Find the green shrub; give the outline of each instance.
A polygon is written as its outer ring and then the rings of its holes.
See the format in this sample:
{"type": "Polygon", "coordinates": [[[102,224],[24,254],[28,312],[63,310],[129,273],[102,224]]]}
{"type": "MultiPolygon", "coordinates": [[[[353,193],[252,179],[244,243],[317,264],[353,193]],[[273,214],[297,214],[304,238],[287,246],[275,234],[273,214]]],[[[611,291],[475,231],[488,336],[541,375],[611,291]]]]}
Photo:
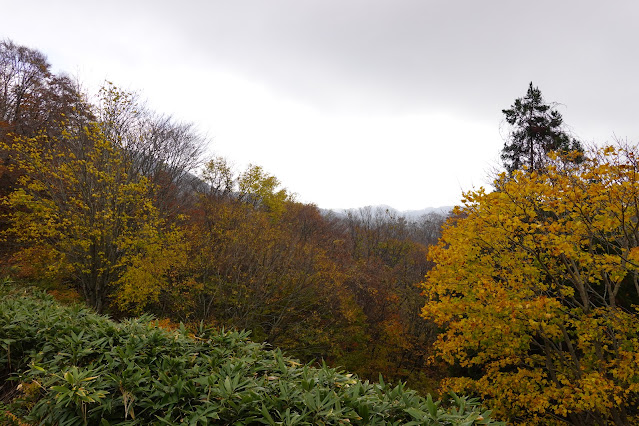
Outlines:
{"type": "Polygon", "coordinates": [[[401,384],[392,386],[383,382],[370,383],[326,366],[319,368],[299,364],[276,350],[266,350],[264,346],[250,341],[246,332],[201,329],[191,335],[184,329],[168,331],[158,327],[149,316],[116,323],[81,307],[63,307],[46,295],[9,297],[1,293],[0,312],[0,373],[5,380],[10,379],[20,394],[3,407],[6,419],[19,413],[24,421],[50,425],[111,425],[234,424],[303,425],[374,424],[431,425],[494,424],[488,412],[482,411],[476,400],[451,395],[450,407],[445,409],[429,396],[425,399],[401,384]]]}

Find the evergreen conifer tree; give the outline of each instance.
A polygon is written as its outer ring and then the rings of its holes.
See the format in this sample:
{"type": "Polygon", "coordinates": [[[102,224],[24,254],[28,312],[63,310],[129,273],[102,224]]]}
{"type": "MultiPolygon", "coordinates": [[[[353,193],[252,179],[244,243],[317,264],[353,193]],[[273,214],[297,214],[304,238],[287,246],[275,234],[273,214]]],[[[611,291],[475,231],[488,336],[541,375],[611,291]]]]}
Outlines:
{"type": "MultiPolygon", "coordinates": [[[[530,170],[542,170],[546,161],[547,154],[552,151],[558,151],[566,153],[572,151],[583,153],[583,148],[579,141],[569,135],[563,128],[563,119],[561,114],[555,109],[553,104],[545,103],[540,90],[531,82],[525,97],[516,99],[511,108],[502,110],[507,123],[511,126],[509,134],[501,154],[501,158],[507,171],[511,174],[516,170],[526,167],[530,170]]],[[[582,156],[577,156],[576,161],[582,156]]]]}

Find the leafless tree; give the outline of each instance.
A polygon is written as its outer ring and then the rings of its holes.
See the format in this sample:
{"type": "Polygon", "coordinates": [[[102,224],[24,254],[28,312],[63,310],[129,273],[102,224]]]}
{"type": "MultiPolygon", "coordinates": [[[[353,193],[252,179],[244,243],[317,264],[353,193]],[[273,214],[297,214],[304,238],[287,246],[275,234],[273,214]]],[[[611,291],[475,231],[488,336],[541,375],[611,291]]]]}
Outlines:
{"type": "Polygon", "coordinates": [[[97,114],[107,137],[119,144],[126,154],[131,166],[131,172],[146,176],[155,184],[154,197],[158,206],[164,215],[172,215],[181,213],[192,203],[193,187],[198,181],[195,172],[203,163],[202,158],[208,142],[207,138],[200,134],[192,123],[180,122],[169,115],[159,114],[151,110],[140,100],[139,95],[121,90],[107,82],[100,92],[97,114]]]}

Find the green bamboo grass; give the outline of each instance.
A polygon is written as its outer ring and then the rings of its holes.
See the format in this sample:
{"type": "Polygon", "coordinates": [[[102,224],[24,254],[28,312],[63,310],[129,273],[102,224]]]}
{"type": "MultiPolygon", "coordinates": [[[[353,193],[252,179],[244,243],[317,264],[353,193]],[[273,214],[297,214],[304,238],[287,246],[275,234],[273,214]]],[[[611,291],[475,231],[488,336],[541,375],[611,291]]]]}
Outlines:
{"type": "Polygon", "coordinates": [[[247,332],[223,331],[201,328],[191,335],[183,326],[174,332],[157,327],[151,317],[145,316],[117,323],[82,307],[63,307],[46,294],[7,295],[10,285],[0,286],[0,376],[5,380],[4,393],[10,400],[0,404],[0,423],[58,425],[202,425],[213,424],[236,425],[256,424],[279,425],[453,425],[496,424],[475,400],[452,395],[447,409],[430,397],[424,398],[400,384],[371,383],[324,365],[319,368],[301,364],[276,350],[271,350],[249,340],[247,332]]]}

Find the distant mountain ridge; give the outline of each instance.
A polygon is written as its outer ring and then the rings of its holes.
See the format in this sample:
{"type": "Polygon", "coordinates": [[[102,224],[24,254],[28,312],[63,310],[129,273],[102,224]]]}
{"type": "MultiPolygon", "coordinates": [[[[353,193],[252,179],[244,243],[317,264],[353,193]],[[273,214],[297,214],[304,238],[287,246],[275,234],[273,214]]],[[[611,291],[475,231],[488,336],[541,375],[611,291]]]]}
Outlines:
{"type": "Polygon", "coordinates": [[[428,207],[423,209],[415,210],[410,210],[398,211],[398,214],[407,218],[418,218],[424,215],[430,214],[431,213],[435,213],[443,215],[448,215],[452,210],[455,206],[441,206],[439,207],[428,207]]]}
{"type": "Polygon", "coordinates": [[[376,205],[372,206],[363,206],[365,207],[342,209],[320,209],[324,214],[332,213],[338,216],[344,216],[351,212],[356,212],[361,209],[370,209],[373,211],[388,211],[394,215],[414,220],[426,215],[433,213],[447,216],[452,211],[453,206],[428,207],[423,209],[413,210],[405,210],[401,211],[390,206],[386,205],[376,205]]]}

